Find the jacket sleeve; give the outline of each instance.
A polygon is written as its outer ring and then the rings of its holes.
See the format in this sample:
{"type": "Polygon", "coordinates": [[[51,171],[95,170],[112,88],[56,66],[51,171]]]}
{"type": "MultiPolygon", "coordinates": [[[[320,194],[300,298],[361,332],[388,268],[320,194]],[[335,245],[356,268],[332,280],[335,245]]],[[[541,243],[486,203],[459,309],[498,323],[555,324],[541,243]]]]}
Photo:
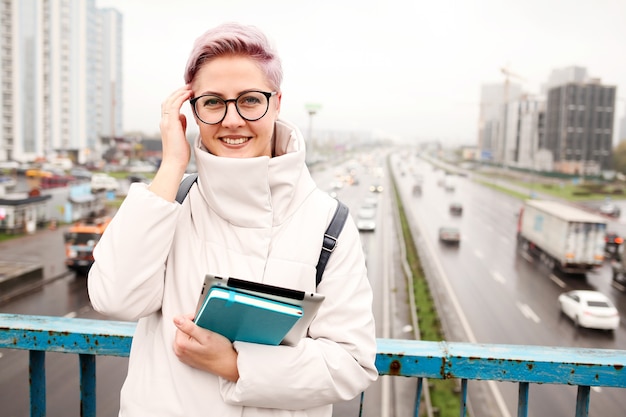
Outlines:
{"type": "Polygon", "coordinates": [[[164,284],[165,265],[174,236],[178,215],[181,211],[180,204],[166,201],[148,190],[147,185],[137,183],[131,185],[127,196],[94,249],[94,263],[90,270],[88,278],[88,291],[94,310],[117,319],[134,321],[156,311],[161,307],[164,284]]]}
{"type": "Polygon", "coordinates": [[[375,366],[376,348],[375,327],[372,306],[372,290],[368,279],[358,231],[352,217],[348,217],[337,246],[327,265],[323,279],[317,290],[327,296],[309,329],[309,336],[296,346],[267,346],[248,343],[236,342],[235,347],[238,352],[238,366],[240,377],[237,383],[220,380],[222,396],[227,403],[247,406],[298,410],[312,408],[352,399],[365,390],[379,376],[375,366]]]}

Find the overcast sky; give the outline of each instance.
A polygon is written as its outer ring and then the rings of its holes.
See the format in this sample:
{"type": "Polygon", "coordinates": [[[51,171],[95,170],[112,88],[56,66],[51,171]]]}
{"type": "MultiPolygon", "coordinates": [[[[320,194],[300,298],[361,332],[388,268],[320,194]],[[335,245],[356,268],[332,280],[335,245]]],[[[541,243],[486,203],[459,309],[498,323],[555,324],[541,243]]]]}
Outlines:
{"type": "Polygon", "coordinates": [[[183,85],[183,70],[194,40],[209,28],[227,21],[237,21],[258,26],[267,34],[276,47],[283,62],[284,78],[281,116],[298,124],[306,135],[309,124],[306,103],[317,103],[322,107],[313,119],[313,130],[335,131],[376,132],[409,141],[440,140],[448,144],[476,144],[480,88],[482,84],[503,82],[502,66],[524,78],[523,87],[530,93],[538,93],[553,69],[575,65],[587,68],[590,76],[600,78],[604,84],[618,86],[617,119],[623,118],[626,105],[626,0],[573,1],[569,0],[459,0],[455,1],[391,0],[319,0],[311,1],[289,0],[95,0],[98,8],[113,7],[123,14],[124,64],[124,131],[158,132],[161,102],[175,89],[183,85]]]}

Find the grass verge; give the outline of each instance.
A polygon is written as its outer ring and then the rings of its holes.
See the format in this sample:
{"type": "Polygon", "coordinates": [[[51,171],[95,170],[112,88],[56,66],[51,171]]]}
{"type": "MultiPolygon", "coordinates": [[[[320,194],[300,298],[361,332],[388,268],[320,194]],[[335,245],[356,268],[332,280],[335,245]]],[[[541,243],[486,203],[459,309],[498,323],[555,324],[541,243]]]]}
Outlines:
{"type": "Polygon", "coordinates": [[[0,233],[0,242],[6,241],[21,237],[25,235],[24,233],[15,233],[11,234],[7,233],[0,233]]]}
{"type": "MultiPolygon", "coordinates": [[[[395,180],[392,180],[404,240],[406,248],[406,257],[412,276],[413,288],[418,319],[420,336],[421,340],[442,341],[444,337],[440,322],[418,254],[399,193],[396,187],[395,180]]],[[[438,408],[438,416],[443,417],[457,416],[461,407],[461,401],[457,386],[458,382],[453,379],[442,380],[438,379],[429,379],[430,394],[432,406],[438,408]]]]}

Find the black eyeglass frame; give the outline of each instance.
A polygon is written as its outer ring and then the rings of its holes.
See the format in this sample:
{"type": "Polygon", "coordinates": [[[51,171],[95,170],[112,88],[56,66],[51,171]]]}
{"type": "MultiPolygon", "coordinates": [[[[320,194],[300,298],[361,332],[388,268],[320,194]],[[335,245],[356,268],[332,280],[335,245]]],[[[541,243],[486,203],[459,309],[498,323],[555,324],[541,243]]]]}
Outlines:
{"type": "Polygon", "coordinates": [[[214,94],[205,94],[194,98],[189,100],[195,115],[202,123],[209,125],[215,125],[221,123],[225,118],[227,114],[229,106],[227,105],[231,102],[233,102],[236,110],[240,117],[245,120],[250,122],[259,120],[264,117],[267,113],[269,109],[270,98],[278,93],[276,91],[268,92],[257,90],[249,90],[242,93],[234,99],[224,99],[214,94]],[[215,97],[223,101],[225,105],[225,109],[223,117],[217,122],[211,123],[204,121],[198,114],[196,107],[196,102],[203,97],[215,97]],[[258,93],[262,94],[266,97],[267,101],[266,109],[260,117],[254,119],[250,119],[242,115],[240,110],[238,106],[238,100],[243,96],[250,93],[258,93]]]}

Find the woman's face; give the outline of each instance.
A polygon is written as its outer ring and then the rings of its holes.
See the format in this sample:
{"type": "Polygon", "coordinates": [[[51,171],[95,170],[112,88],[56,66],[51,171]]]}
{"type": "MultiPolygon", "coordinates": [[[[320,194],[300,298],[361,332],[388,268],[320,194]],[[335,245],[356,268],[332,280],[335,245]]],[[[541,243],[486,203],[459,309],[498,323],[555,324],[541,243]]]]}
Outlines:
{"type": "MultiPolygon", "coordinates": [[[[266,114],[257,121],[247,121],[239,115],[234,102],[228,102],[226,117],[219,123],[212,125],[201,122],[194,113],[200,132],[202,143],[212,155],[237,158],[246,158],[262,156],[272,156],[272,140],[274,129],[274,124],[279,115],[281,95],[279,93],[269,98],[269,107],[266,114]]],[[[247,57],[239,56],[228,56],[214,59],[204,64],[197,72],[191,84],[194,97],[209,94],[217,96],[224,100],[236,99],[241,93],[253,90],[267,92],[273,92],[264,74],[253,60],[247,57]]]]}

